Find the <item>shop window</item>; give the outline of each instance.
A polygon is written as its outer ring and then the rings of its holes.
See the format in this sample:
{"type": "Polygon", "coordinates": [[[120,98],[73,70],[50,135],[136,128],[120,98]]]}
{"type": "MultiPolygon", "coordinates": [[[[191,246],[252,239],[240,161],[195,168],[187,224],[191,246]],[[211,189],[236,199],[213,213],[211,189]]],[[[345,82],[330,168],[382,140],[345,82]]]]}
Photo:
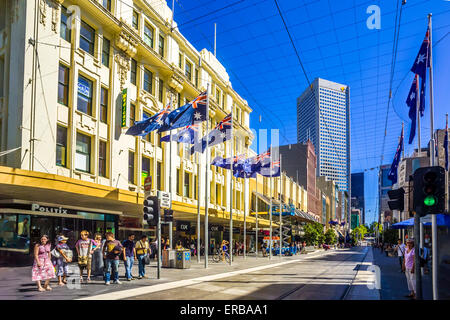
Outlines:
{"type": "Polygon", "coordinates": [[[67,165],[66,159],[67,157],[67,128],[57,125],[56,150],[56,165],[64,167],[68,166],[67,165]]]}
{"type": "Polygon", "coordinates": [[[103,37],[102,56],[102,64],[108,68],[109,68],[110,48],[110,40],[106,39],[108,38],[103,37]]]}
{"type": "Polygon", "coordinates": [[[78,93],[77,106],[77,110],[92,116],[92,98],[93,86],[93,82],[83,77],[83,76],[79,75],[78,82],[78,93]]]}
{"type": "Polygon", "coordinates": [[[99,175],[103,177],[106,177],[107,155],[107,145],[105,141],[101,141],[100,139],[99,144],[99,175]]]}
{"type": "Polygon", "coordinates": [[[153,76],[152,72],[146,69],[144,69],[144,80],[143,89],[149,93],[152,94],[152,84],[153,76]]]}
{"type": "Polygon", "coordinates": [[[79,43],[80,48],[92,55],[94,55],[95,34],[95,30],[93,28],[83,21],[81,21],[80,32],[80,45],[79,43]]]}
{"type": "Polygon", "coordinates": [[[128,168],[128,179],[129,183],[134,184],[135,184],[135,154],[133,151],[129,151],[128,168]]]}
{"type": "Polygon", "coordinates": [[[5,214],[0,214],[0,248],[20,249],[21,250],[28,251],[30,244],[30,227],[31,223],[29,215],[5,214]]]}
{"type": "Polygon", "coordinates": [[[150,172],[151,164],[150,158],[144,157],[142,157],[142,165],[141,182],[142,187],[144,184],[145,179],[149,176],[150,176],[150,172]]]}
{"type": "Polygon", "coordinates": [[[106,88],[102,87],[101,90],[100,109],[100,121],[104,123],[107,123],[107,118],[108,100],[108,91],[106,88]]]}
{"type": "Polygon", "coordinates": [[[153,39],[154,31],[152,27],[147,24],[145,24],[144,29],[144,42],[149,46],[152,48],[153,48],[153,39]]]}
{"type": "Polygon", "coordinates": [[[58,84],[58,103],[68,106],[69,86],[69,68],[61,64],[59,65],[58,84]]]}
{"type": "Polygon", "coordinates": [[[70,16],[67,10],[64,6],[61,6],[61,14],[60,33],[60,37],[65,40],[69,42],[71,42],[71,29],[69,28],[68,21],[70,16]]]}
{"type": "Polygon", "coordinates": [[[85,172],[90,172],[90,165],[91,145],[91,137],[88,136],[80,133],[77,133],[75,161],[75,169],[85,172]]]}
{"type": "Polygon", "coordinates": [[[130,79],[130,82],[135,85],[136,85],[137,66],[137,61],[133,59],[131,59],[130,79]]]}

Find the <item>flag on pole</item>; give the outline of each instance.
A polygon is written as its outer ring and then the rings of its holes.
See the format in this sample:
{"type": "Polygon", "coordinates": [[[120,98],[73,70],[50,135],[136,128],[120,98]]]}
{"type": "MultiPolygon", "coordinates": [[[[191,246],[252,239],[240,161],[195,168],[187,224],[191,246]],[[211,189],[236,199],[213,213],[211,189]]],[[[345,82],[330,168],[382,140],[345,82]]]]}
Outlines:
{"type": "Polygon", "coordinates": [[[146,118],[145,114],[143,115],[144,119],[140,121],[136,122],[129,128],[125,134],[129,135],[138,136],[145,136],[150,132],[159,129],[163,126],[164,122],[170,113],[171,113],[170,108],[170,104],[156,114],[150,117],[146,118]]]}
{"type": "Polygon", "coordinates": [[[426,33],[426,34],[421,46],[414,63],[411,69],[412,72],[419,75],[422,79],[423,81],[426,77],[426,69],[430,67],[430,31],[428,27],[426,33]]]}
{"type": "Polygon", "coordinates": [[[280,164],[280,160],[276,160],[272,159],[272,161],[269,166],[270,170],[266,170],[269,168],[265,167],[263,167],[257,172],[263,176],[268,177],[278,177],[281,175],[280,164]]]}
{"type": "Polygon", "coordinates": [[[418,75],[416,74],[415,76],[411,87],[407,98],[406,103],[409,108],[409,117],[411,120],[411,126],[410,130],[409,141],[408,143],[411,144],[415,136],[416,131],[417,113],[417,98],[416,94],[418,90],[418,75]]]}
{"type": "MultiPolygon", "coordinates": [[[[232,116],[230,112],[224,119],[219,122],[213,130],[209,132],[208,136],[204,136],[201,141],[201,150],[202,154],[205,151],[207,143],[208,138],[208,147],[221,143],[231,139],[232,121],[232,116]]],[[[194,153],[194,151],[197,151],[195,147],[191,147],[191,153],[194,153]]]]}
{"type": "Polygon", "coordinates": [[[172,111],[165,119],[164,125],[159,129],[159,132],[162,132],[187,126],[192,125],[197,122],[207,121],[207,92],[205,91],[198,96],[192,101],[183,106],[172,111]]]}
{"type": "Polygon", "coordinates": [[[449,153],[448,146],[449,148],[448,133],[448,118],[446,121],[446,126],[444,139],[443,148],[444,146],[445,162],[445,170],[448,171],[449,169],[449,153]]]}
{"type": "Polygon", "coordinates": [[[403,127],[402,130],[400,140],[394,157],[390,170],[388,174],[388,179],[392,181],[393,184],[397,183],[397,178],[398,176],[397,171],[401,156],[401,155],[403,148],[403,127]]]}
{"type": "Polygon", "coordinates": [[[184,129],[173,135],[167,135],[161,138],[161,142],[163,142],[176,141],[180,143],[195,144],[195,143],[197,139],[199,124],[195,124],[187,126],[184,129]]]}

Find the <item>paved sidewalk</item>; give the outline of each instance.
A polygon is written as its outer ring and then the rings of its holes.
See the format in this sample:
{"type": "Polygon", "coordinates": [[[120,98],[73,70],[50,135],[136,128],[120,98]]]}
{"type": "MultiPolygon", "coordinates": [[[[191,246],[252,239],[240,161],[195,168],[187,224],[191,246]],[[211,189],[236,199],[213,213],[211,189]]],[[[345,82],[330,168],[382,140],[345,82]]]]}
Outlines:
{"type": "Polygon", "coordinates": [[[380,290],[377,289],[375,283],[375,275],[373,271],[374,265],[373,247],[367,247],[367,254],[363,262],[359,264],[359,268],[345,299],[346,300],[380,300],[380,290]]]}
{"type": "MultiPolygon", "coordinates": [[[[387,257],[384,252],[381,253],[380,249],[373,248],[374,264],[380,267],[381,275],[381,285],[380,296],[382,300],[408,300],[410,299],[404,296],[409,294],[405,274],[400,272],[400,265],[397,257],[387,257]]],[[[423,296],[424,300],[432,300],[432,295],[431,272],[429,274],[425,274],[422,278],[423,296]]]]}
{"type": "MultiPolygon", "coordinates": [[[[101,277],[93,278],[91,283],[82,283],[80,289],[69,289],[67,286],[59,287],[55,278],[51,283],[53,290],[49,292],[38,292],[35,283],[31,282],[31,267],[9,268],[0,268],[0,299],[15,300],[23,300],[44,299],[51,300],[64,299],[64,300],[85,298],[90,296],[103,294],[120,290],[125,290],[154,285],[180,280],[192,279],[204,276],[213,275],[272,264],[284,261],[301,260],[308,257],[325,253],[322,249],[315,252],[304,255],[298,255],[290,257],[284,257],[274,256],[270,262],[268,258],[249,256],[245,259],[241,256],[235,257],[232,266],[230,266],[224,262],[215,263],[210,260],[208,268],[204,269],[204,258],[199,264],[194,256],[189,269],[177,269],[161,268],[161,279],[156,279],[157,270],[156,265],[156,261],[152,261],[150,266],[146,266],[146,274],[151,279],[146,279],[126,281],[125,276],[125,269],[122,260],[119,267],[119,278],[122,284],[112,284],[106,287],[101,277]]],[[[138,276],[138,266],[136,260],[133,269],[133,276],[138,276]]],[[[75,263],[72,268],[78,269],[75,263]]]]}

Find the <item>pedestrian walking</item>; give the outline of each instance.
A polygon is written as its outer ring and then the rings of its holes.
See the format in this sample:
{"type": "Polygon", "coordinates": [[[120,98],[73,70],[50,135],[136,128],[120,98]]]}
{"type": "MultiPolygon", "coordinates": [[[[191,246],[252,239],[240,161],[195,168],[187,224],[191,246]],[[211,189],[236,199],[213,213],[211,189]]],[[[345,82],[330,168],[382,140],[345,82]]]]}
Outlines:
{"type": "Polygon", "coordinates": [[[415,299],[416,291],[416,281],[414,257],[415,253],[414,246],[414,240],[412,239],[408,239],[407,242],[407,246],[405,250],[404,258],[403,269],[405,272],[409,292],[411,293],[405,297],[415,299]]]}
{"type": "Polygon", "coordinates": [[[397,253],[398,259],[399,257],[400,271],[398,272],[403,272],[403,261],[404,257],[405,249],[406,246],[403,244],[401,238],[400,240],[399,238],[398,243],[395,247],[395,249],[394,249],[397,253]]]}
{"type": "Polygon", "coordinates": [[[66,279],[68,274],[68,265],[72,260],[72,252],[67,244],[68,237],[63,236],[59,236],[57,239],[58,243],[55,248],[52,252],[53,255],[56,259],[56,266],[58,281],[58,286],[63,286],[68,283],[66,279]]]}
{"type": "Polygon", "coordinates": [[[137,260],[135,248],[135,244],[134,242],[135,236],[134,234],[130,234],[127,240],[124,240],[122,244],[124,252],[124,254],[125,276],[128,282],[135,279],[132,275],[132,269],[134,262],[134,260],[137,260]]]}
{"type": "Polygon", "coordinates": [[[36,244],[34,248],[34,261],[32,269],[32,281],[35,281],[40,292],[45,291],[51,291],[52,289],[49,285],[50,279],[55,278],[55,273],[54,268],[51,261],[51,245],[49,242],[49,238],[47,235],[43,235],[40,240],[40,243],[36,244]],[[41,281],[45,281],[44,286],[41,285],[41,281]]]}
{"type": "Polygon", "coordinates": [[[152,254],[152,250],[150,249],[148,239],[146,235],[142,235],[140,240],[136,243],[135,248],[136,253],[137,257],[139,270],[139,274],[138,279],[147,278],[148,278],[145,274],[145,266],[146,264],[150,264],[150,254],[152,254]]]}
{"type": "Polygon", "coordinates": [[[85,268],[87,271],[87,283],[91,282],[90,275],[91,277],[92,252],[93,254],[93,240],[89,238],[89,231],[84,230],[80,232],[81,239],[78,240],[75,245],[78,257],[78,264],[80,271],[80,282],[83,283],[83,272],[85,268]]]}
{"type": "Polygon", "coordinates": [[[94,277],[101,276],[103,275],[104,270],[104,264],[102,251],[103,247],[103,243],[101,234],[97,233],[94,237],[93,247],[92,262],[92,266],[91,264],[92,269],[91,272],[94,277]]]}
{"type": "MultiPolygon", "coordinates": [[[[118,268],[119,264],[119,257],[121,254],[125,255],[122,244],[117,240],[115,238],[113,232],[106,232],[106,241],[104,245],[103,252],[105,260],[105,285],[110,285],[111,275],[111,271],[113,275],[113,281],[117,284],[122,284],[119,280],[118,268]]],[[[124,260],[126,259],[124,255],[124,260]]]]}

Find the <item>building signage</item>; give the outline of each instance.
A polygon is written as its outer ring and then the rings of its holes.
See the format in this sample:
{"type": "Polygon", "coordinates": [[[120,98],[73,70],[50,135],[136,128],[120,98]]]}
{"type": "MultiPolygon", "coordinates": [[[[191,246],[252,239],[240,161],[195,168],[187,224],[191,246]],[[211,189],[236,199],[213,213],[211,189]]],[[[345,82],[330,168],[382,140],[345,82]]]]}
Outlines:
{"type": "MultiPolygon", "coordinates": [[[[127,88],[124,88],[122,91],[122,116],[121,127],[126,127],[127,125],[127,88]]],[[[132,125],[134,124],[129,124],[132,125]]]]}
{"type": "Polygon", "coordinates": [[[152,180],[151,176],[147,176],[144,181],[144,191],[148,192],[149,190],[150,192],[152,184],[152,180]]]}
{"type": "Polygon", "coordinates": [[[210,232],[220,232],[224,230],[224,227],[220,225],[210,225],[210,232]]]}
{"type": "Polygon", "coordinates": [[[78,82],[78,92],[88,97],[90,97],[90,88],[89,84],[84,81],[81,79],[79,79],[78,82]]]}
{"type": "Polygon", "coordinates": [[[181,221],[177,221],[177,231],[186,232],[190,232],[191,226],[190,227],[190,222],[181,221]]]}
{"type": "Polygon", "coordinates": [[[31,210],[34,211],[46,212],[53,213],[67,214],[68,213],[67,209],[65,209],[61,207],[52,207],[42,206],[38,204],[34,203],[31,206],[31,210]]]}
{"type": "Polygon", "coordinates": [[[165,208],[171,208],[171,194],[168,192],[158,191],[158,197],[160,201],[160,207],[165,208]]]}

